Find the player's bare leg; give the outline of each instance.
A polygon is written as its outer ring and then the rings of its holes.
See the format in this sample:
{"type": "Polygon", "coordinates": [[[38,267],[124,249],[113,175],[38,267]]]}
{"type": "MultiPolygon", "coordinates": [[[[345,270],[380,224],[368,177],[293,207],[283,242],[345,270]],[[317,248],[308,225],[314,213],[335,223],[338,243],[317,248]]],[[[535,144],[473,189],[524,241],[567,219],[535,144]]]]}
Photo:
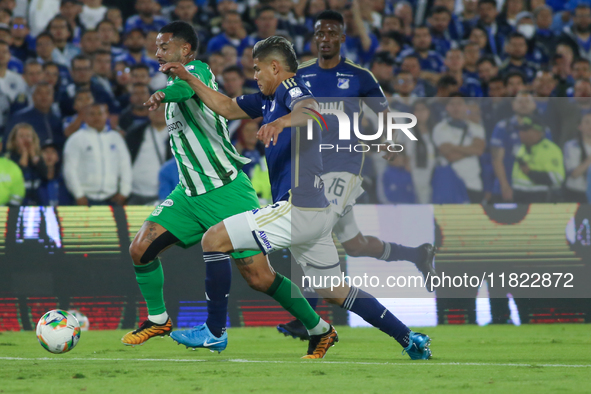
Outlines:
{"type": "Polygon", "coordinates": [[[411,330],[399,320],[374,297],[360,289],[355,287],[351,287],[345,283],[339,287],[332,288],[315,289],[318,295],[322,297],[328,302],[342,307],[358,315],[372,325],[395,339],[403,348],[403,353],[406,352],[413,359],[427,359],[431,358],[430,339],[426,334],[416,333],[411,330]]]}
{"type": "Polygon", "coordinates": [[[134,238],[129,249],[139,287],[148,307],[148,319],[141,323],[139,328],[126,334],[121,340],[123,344],[131,346],[141,345],[152,337],[169,335],[172,330],[172,322],[166,311],[163,295],[163,284],[164,278],[159,254],[175,244],[179,240],[157,222],[145,221],[141,228],[134,238]]]}

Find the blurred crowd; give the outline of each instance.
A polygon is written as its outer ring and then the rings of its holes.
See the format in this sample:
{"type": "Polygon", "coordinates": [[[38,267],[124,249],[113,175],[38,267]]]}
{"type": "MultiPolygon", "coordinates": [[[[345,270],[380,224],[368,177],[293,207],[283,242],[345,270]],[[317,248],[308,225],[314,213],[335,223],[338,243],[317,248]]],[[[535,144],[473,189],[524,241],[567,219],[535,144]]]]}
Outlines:
{"type": "MultiPolygon", "coordinates": [[[[412,131],[418,141],[401,138],[404,150],[391,161],[383,160],[382,153],[368,151],[363,171],[365,193],[361,203],[419,203],[586,202],[591,200],[591,58],[591,0],[138,0],[125,2],[110,0],[0,0],[0,131],[2,151],[0,158],[0,205],[40,205],[151,204],[165,198],[178,182],[177,168],[170,150],[163,108],[150,112],[143,105],[154,91],[166,87],[167,77],[158,71],[155,42],[158,30],[170,21],[183,20],[193,25],[199,37],[198,58],[210,65],[220,89],[231,98],[256,91],[251,50],[257,41],[278,34],[291,39],[301,62],[315,58],[317,53],[313,38],[315,15],[328,8],[342,13],[346,23],[342,55],[373,72],[395,111],[415,113],[418,122],[412,131]]],[[[252,162],[244,168],[264,202],[270,199],[263,148],[256,138],[258,121],[230,121],[228,127],[232,141],[252,162]]]]}

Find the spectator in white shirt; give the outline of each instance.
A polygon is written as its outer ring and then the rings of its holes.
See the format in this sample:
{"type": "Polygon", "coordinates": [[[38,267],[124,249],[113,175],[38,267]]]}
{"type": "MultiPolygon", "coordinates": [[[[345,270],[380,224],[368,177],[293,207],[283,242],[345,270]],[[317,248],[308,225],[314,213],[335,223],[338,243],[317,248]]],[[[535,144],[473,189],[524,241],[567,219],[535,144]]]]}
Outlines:
{"type": "Polygon", "coordinates": [[[160,106],[157,110],[149,112],[149,123],[144,123],[131,128],[128,132],[125,139],[130,152],[132,164],[132,193],[128,203],[131,205],[143,205],[157,202],[159,200],[158,193],[159,182],[158,181],[158,176],[160,168],[172,155],[169,140],[169,136],[166,123],[164,106],[160,106]]]}
{"type": "Polygon", "coordinates": [[[50,20],[56,15],[60,13],[61,0],[31,0],[29,5],[28,18],[31,36],[35,37],[43,31],[45,30],[50,20]]]}
{"type": "Polygon", "coordinates": [[[87,126],[73,134],[67,141],[64,150],[64,175],[67,188],[75,198],[78,205],[123,205],[131,192],[132,174],[130,156],[124,140],[118,132],[111,130],[107,127],[108,109],[105,104],[95,103],[87,107],[85,119],[87,126]]]}
{"type": "Polygon", "coordinates": [[[572,202],[587,203],[586,195],[587,185],[587,173],[591,165],[591,113],[587,113],[582,118],[579,127],[580,134],[576,138],[566,142],[563,150],[564,156],[565,168],[567,175],[565,187],[565,201],[572,202]]]}
{"type": "Polygon", "coordinates": [[[20,93],[26,93],[26,84],[22,76],[12,71],[7,68],[11,57],[9,45],[5,41],[0,41],[0,91],[7,95],[12,103],[20,93]]]}
{"type": "Polygon", "coordinates": [[[85,4],[82,8],[82,12],[80,15],[80,21],[83,26],[86,30],[92,30],[96,28],[99,22],[103,20],[107,11],[107,7],[102,4],[102,0],[85,0],[85,4]]]}
{"type": "Polygon", "coordinates": [[[479,159],[485,148],[485,132],[482,126],[466,119],[468,113],[465,99],[461,93],[452,93],[446,103],[446,108],[448,119],[442,121],[435,126],[433,133],[433,141],[437,147],[445,165],[449,163],[458,176],[465,184],[471,203],[481,203],[484,197],[482,180],[480,176],[481,170],[479,159]]]}

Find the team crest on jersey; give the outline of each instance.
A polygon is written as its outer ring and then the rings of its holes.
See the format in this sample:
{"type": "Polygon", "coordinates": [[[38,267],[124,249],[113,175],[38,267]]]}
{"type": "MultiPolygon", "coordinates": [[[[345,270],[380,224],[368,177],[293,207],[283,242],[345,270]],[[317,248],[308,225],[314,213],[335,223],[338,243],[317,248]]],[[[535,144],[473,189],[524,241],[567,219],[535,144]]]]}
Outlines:
{"type": "Polygon", "coordinates": [[[162,211],[163,207],[161,206],[159,206],[155,208],[151,215],[154,216],[159,216],[162,211]]]}
{"type": "Polygon", "coordinates": [[[347,78],[339,78],[338,80],[337,87],[341,89],[348,89],[349,87],[349,81],[351,81],[347,78]]]}
{"type": "Polygon", "coordinates": [[[302,96],[303,94],[300,88],[298,87],[292,88],[294,89],[289,90],[289,93],[292,98],[296,98],[302,96]]]}
{"type": "Polygon", "coordinates": [[[168,207],[173,206],[174,203],[172,199],[167,199],[160,204],[160,205],[164,207],[168,207]]]}
{"type": "Polygon", "coordinates": [[[307,82],[306,80],[305,85],[306,86],[309,88],[311,88],[311,84],[308,80],[307,82]]]}
{"type": "Polygon", "coordinates": [[[195,66],[193,65],[188,65],[190,66],[186,66],[185,68],[187,71],[191,71],[195,69],[195,66]]]}
{"type": "Polygon", "coordinates": [[[271,104],[270,112],[273,112],[275,108],[275,103],[276,103],[274,99],[271,104]]]}

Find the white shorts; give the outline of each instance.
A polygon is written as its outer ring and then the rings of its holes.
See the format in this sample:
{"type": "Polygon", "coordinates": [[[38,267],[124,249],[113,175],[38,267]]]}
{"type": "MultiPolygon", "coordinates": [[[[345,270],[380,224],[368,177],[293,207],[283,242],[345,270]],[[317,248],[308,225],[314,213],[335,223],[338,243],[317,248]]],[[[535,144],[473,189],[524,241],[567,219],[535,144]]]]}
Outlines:
{"type": "Polygon", "coordinates": [[[326,198],[334,205],[339,216],[338,221],[334,224],[333,230],[338,240],[342,243],[352,239],[360,233],[359,229],[356,223],[352,209],[357,199],[364,191],[362,187],[362,177],[348,172],[331,172],[322,176],[324,183],[326,198]]]}
{"type": "Polygon", "coordinates": [[[332,227],[336,220],[336,214],[332,205],[322,210],[303,209],[293,206],[289,201],[280,202],[232,216],[223,221],[235,251],[250,250],[261,250],[265,255],[284,248],[290,248],[293,258],[301,265],[305,275],[340,275],[340,267],[338,255],[332,236],[332,227]]]}

